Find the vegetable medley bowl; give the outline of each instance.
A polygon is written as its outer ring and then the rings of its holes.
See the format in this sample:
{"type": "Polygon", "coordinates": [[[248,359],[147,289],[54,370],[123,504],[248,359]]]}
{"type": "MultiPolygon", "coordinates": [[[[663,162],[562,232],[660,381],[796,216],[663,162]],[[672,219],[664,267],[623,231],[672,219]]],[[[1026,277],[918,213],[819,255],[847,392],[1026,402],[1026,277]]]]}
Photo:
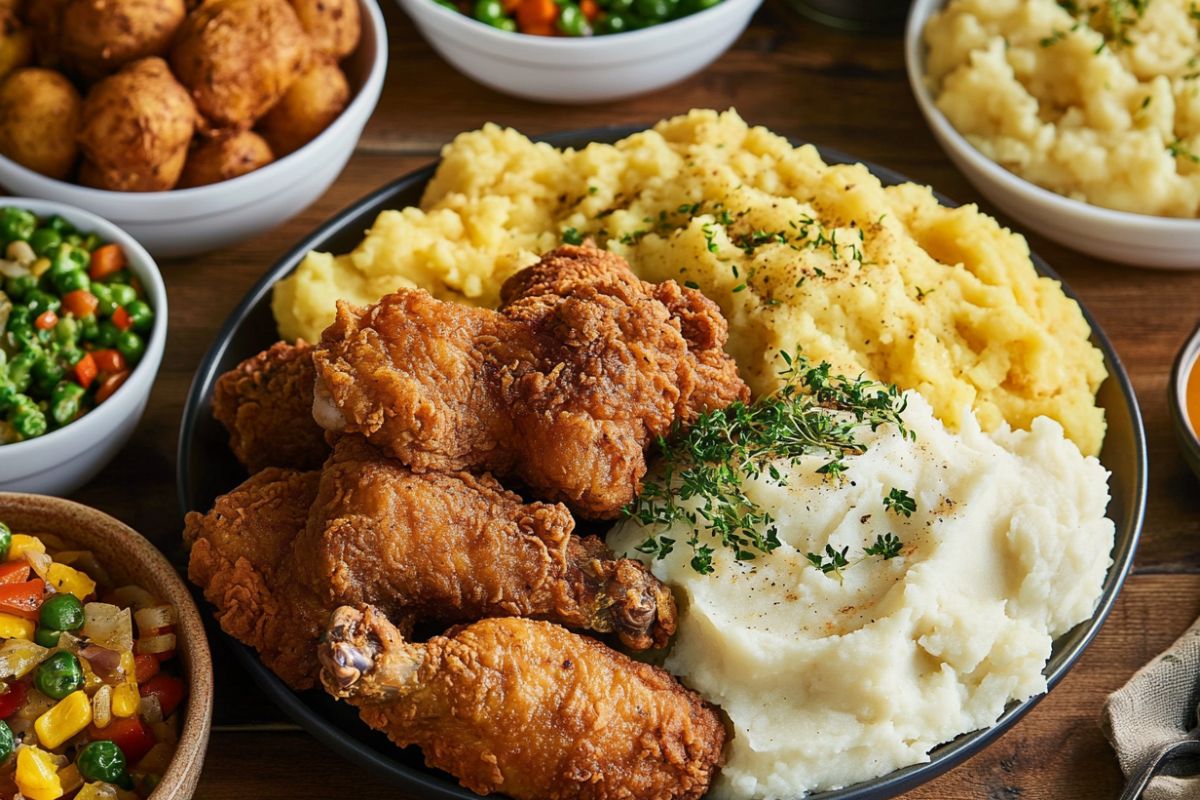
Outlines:
{"type": "MultiPolygon", "coordinates": [[[[293,272],[310,251],[350,252],[381,211],[417,205],[436,168],[432,166],[406,176],[362,199],[315,230],[266,274],[231,315],[197,371],[183,414],[177,467],[178,493],[183,510],[208,510],[217,496],[232,489],[243,473],[229,449],[227,432],[211,417],[212,390],[217,377],[278,339],[271,307],[272,287],[293,272]]],[[[1107,338],[1084,309],[1093,345],[1101,351],[1110,377],[1102,384],[1097,398],[1109,425],[1099,460],[1111,474],[1109,481],[1112,499],[1107,512],[1117,528],[1111,563],[1104,576],[1099,599],[1092,616],[1057,638],[1043,673],[1051,691],[1085,650],[1109,613],[1131,565],[1144,514],[1147,461],[1140,411],[1126,372],[1107,338]]],[[[328,747],[361,766],[422,797],[467,799],[476,796],[445,774],[426,767],[416,748],[399,749],[361,722],[354,710],[319,691],[294,693],[262,663],[253,649],[233,642],[233,651],[269,698],[328,747]]],[[[921,785],[985,748],[1033,707],[1044,693],[1007,706],[994,726],[962,735],[933,749],[928,760],[845,788],[812,795],[827,800],[890,798],[921,785]]],[[[554,146],[581,148],[593,142],[612,143],[633,133],[635,129],[600,129],[546,138],[554,146]]],[[[887,186],[905,182],[904,177],[883,168],[866,165],[887,186]]],[[[822,158],[829,163],[845,163],[855,160],[823,149],[822,158]]],[[[1039,274],[1058,279],[1046,263],[1034,255],[1033,262],[1039,274]]]]}
{"type": "Polygon", "coordinates": [[[133,433],[147,402],[161,362],[167,335],[167,294],[156,263],[136,239],[117,226],[89,212],[51,201],[14,197],[0,202],[0,265],[8,304],[3,310],[0,379],[0,481],[0,490],[64,495],[74,491],[106,466],[133,433]]]}
{"type": "Polygon", "coordinates": [[[13,626],[0,656],[7,691],[0,695],[0,749],[15,760],[14,771],[0,770],[0,782],[15,782],[26,798],[50,800],[81,785],[78,797],[94,800],[116,800],[118,785],[146,800],[183,800],[191,796],[201,772],[212,717],[212,663],[203,626],[189,591],[165,557],[147,539],[114,518],[78,503],[40,495],[0,493],[0,570],[7,576],[0,597],[0,625],[13,626]],[[21,590],[32,585],[38,590],[33,604],[27,604],[21,590]],[[69,630],[49,630],[47,622],[69,630]]]}
{"type": "MultiPolygon", "coordinates": [[[[589,36],[557,35],[531,35],[498,28],[499,16],[489,25],[435,0],[398,0],[431,45],[456,68],[473,79],[500,92],[532,100],[556,103],[595,103],[622,99],[660,89],[683,79],[707,66],[724,52],[745,29],[762,0],[721,0],[715,4],[698,2],[695,12],[626,32],[589,36]]],[[[654,5],[674,6],[662,0],[642,0],[649,11],[654,5]]],[[[663,19],[673,16],[671,10],[660,11],[663,19]]],[[[611,0],[606,6],[615,6],[621,0],[611,0]]],[[[677,0],[680,5],[694,0],[677,0]]]]}

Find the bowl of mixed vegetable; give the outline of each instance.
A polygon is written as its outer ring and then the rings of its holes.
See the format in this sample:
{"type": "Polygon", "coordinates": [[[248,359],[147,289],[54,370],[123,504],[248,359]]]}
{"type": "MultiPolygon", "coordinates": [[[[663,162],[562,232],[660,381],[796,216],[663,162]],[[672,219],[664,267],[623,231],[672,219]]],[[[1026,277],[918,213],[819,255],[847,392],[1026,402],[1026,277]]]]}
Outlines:
{"type": "Polygon", "coordinates": [[[128,439],[141,416],[162,357],[166,334],[166,293],[157,267],[147,252],[123,230],[88,212],[41,200],[16,198],[0,200],[0,490],[68,494],[101,470],[128,439]]]}
{"type": "Polygon", "coordinates": [[[745,29],[762,0],[398,0],[431,45],[456,68],[476,81],[507,94],[545,102],[584,103],[618,100],[651,91],[675,83],[705,67],[723,53],[745,29]]]}
{"type": "Polygon", "coordinates": [[[44,800],[181,800],[191,796],[200,772],[211,716],[211,661],[201,622],[191,596],[169,563],[146,539],[116,520],[86,506],[45,496],[0,493],[0,796],[44,800]]]}

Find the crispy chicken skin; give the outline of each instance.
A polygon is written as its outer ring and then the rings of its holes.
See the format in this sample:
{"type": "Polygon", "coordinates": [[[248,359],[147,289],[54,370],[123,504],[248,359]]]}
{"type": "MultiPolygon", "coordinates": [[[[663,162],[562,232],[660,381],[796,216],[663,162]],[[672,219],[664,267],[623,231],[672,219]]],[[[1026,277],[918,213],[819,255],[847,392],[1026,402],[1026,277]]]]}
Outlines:
{"type": "Polygon", "coordinates": [[[645,450],[655,437],[666,434],[677,419],[686,423],[702,412],[748,397],[749,392],[723,348],[728,330],[716,304],[671,282],[658,286],[638,280],[620,257],[595,248],[566,246],[547,254],[539,264],[514,276],[503,288],[505,303],[498,312],[438,301],[420,290],[399,290],[366,309],[339,302],[336,317],[313,352],[316,377],[314,417],[328,431],[361,433],[377,446],[418,470],[465,470],[517,476],[543,498],[563,501],[582,517],[613,519],[633,498],[646,469],[645,450]]]}
{"type": "Polygon", "coordinates": [[[186,516],[184,538],[190,549],[188,577],[203,590],[205,596],[216,608],[216,618],[226,632],[259,651],[264,663],[291,687],[302,691],[315,685],[318,669],[313,653],[331,607],[299,581],[293,572],[292,556],[294,539],[305,524],[310,506],[317,495],[319,474],[270,468],[260,471],[236,489],[217,499],[214,509],[204,516],[193,511],[186,516]]]}
{"type": "Polygon", "coordinates": [[[281,341],[267,350],[242,362],[234,369],[220,376],[214,388],[213,416],[229,430],[231,451],[251,474],[269,466],[305,470],[318,469],[329,453],[323,429],[312,419],[313,383],[312,346],[300,339],[294,346],[281,341]]]}
{"type": "Polygon", "coordinates": [[[519,800],[555,800],[559,798],[653,800],[702,797],[720,764],[725,732],[714,710],[660,669],[634,661],[596,642],[549,623],[516,618],[489,619],[454,629],[423,644],[410,644],[377,608],[344,606],[335,611],[319,650],[322,682],[329,693],[358,707],[363,720],[401,746],[419,744],[429,765],[454,774],[465,787],[482,794],[498,792],[519,800]]]}
{"type": "Polygon", "coordinates": [[[342,437],[323,471],[306,529],[296,542],[297,566],[305,581],[334,605],[372,602],[391,614],[410,613],[418,618],[457,622],[488,616],[521,616],[550,619],[571,627],[618,635],[625,645],[634,649],[665,646],[675,629],[675,605],[670,591],[637,560],[617,559],[599,538],[573,536],[574,520],[562,504],[529,503],[502,488],[494,478],[466,473],[415,473],[395,460],[383,458],[360,437],[342,437]]]}

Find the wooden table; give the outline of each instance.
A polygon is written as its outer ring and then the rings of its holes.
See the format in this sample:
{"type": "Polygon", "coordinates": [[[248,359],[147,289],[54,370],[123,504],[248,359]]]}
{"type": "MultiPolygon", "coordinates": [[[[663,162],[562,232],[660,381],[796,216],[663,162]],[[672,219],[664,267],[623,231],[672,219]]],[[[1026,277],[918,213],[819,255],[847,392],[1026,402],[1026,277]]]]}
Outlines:
{"type": "MultiPolygon", "coordinates": [[[[553,107],[514,100],[478,86],[452,70],[425,43],[397,7],[383,0],[391,37],[391,60],[384,94],[353,159],[333,189],[297,218],[240,246],[198,258],[162,264],[171,303],[170,340],[149,409],[134,438],[109,470],[76,497],[116,515],[169,548],[176,547],[181,527],[172,478],[179,419],[192,374],[221,323],[247,289],[296,240],[345,205],[387,181],[430,161],[455,134],[493,120],[533,134],[600,125],[646,123],[696,107],[737,108],[747,120],[891,167],[962,201],[979,201],[979,195],[949,163],[929,133],[907,87],[900,38],[842,34],[802,20],[771,0],[728,54],[703,73],[675,87],[623,103],[584,107],[553,107]]],[[[1200,610],[1200,485],[1184,466],[1171,431],[1165,397],[1171,359],[1200,315],[1200,272],[1181,274],[1144,271],[1102,263],[1034,237],[1031,243],[1079,293],[1111,338],[1132,375],[1145,415],[1152,474],[1147,520],[1135,569],[1108,623],[1069,677],[1028,716],[987,751],[910,796],[922,798],[1091,798],[1115,796],[1122,779],[1096,721],[1102,699],[1187,627],[1200,610]]],[[[256,699],[247,675],[225,660],[218,667],[218,719],[198,796],[206,799],[367,797],[402,796],[390,787],[361,774],[304,733],[284,725],[278,712],[256,699]]]]}

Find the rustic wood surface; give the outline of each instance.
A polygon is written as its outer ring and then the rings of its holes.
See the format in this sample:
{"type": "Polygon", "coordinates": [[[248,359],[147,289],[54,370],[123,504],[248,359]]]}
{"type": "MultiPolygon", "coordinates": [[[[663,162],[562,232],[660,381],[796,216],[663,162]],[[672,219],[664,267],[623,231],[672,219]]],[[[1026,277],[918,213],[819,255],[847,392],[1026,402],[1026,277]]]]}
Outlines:
{"type": "MultiPolygon", "coordinates": [[[[844,34],[810,23],[770,0],[750,28],[724,57],[703,73],[675,87],[627,102],[583,107],[554,107],[515,100],[475,85],[442,62],[389,0],[383,0],[391,37],[391,62],[383,96],[354,157],[333,189],[297,218],[240,246],[193,259],[163,263],[171,304],[170,341],[148,412],[135,437],[113,466],[76,497],[128,521],[168,549],[177,546],[180,523],[172,476],[179,418],[193,372],[221,323],[247,289],[296,240],[345,205],[387,181],[431,160],[455,134],[493,120],[533,135],[574,128],[650,122],[694,107],[737,108],[748,120],[894,168],[963,202],[980,198],[947,160],[929,134],[908,89],[899,36],[844,34]]],[[[984,753],[911,795],[917,798],[1115,798],[1121,778],[1096,722],[1102,698],[1187,627],[1200,609],[1200,486],[1181,461],[1171,429],[1165,398],[1171,359],[1200,315],[1200,272],[1182,274],[1142,271],[1099,262],[1031,236],[1031,243],[1072,285],[1112,339],[1132,376],[1145,414],[1152,473],[1147,519],[1135,570],[1109,622],[1071,675],[1023,721],[984,753]]],[[[354,769],[304,733],[277,724],[268,729],[248,727],[249,722],[281,723],[279,714],[256,697],[247,676],[225,658],[218,667],[218,722],[198,796],[207,799],[403,796],[354,769]]]]}

